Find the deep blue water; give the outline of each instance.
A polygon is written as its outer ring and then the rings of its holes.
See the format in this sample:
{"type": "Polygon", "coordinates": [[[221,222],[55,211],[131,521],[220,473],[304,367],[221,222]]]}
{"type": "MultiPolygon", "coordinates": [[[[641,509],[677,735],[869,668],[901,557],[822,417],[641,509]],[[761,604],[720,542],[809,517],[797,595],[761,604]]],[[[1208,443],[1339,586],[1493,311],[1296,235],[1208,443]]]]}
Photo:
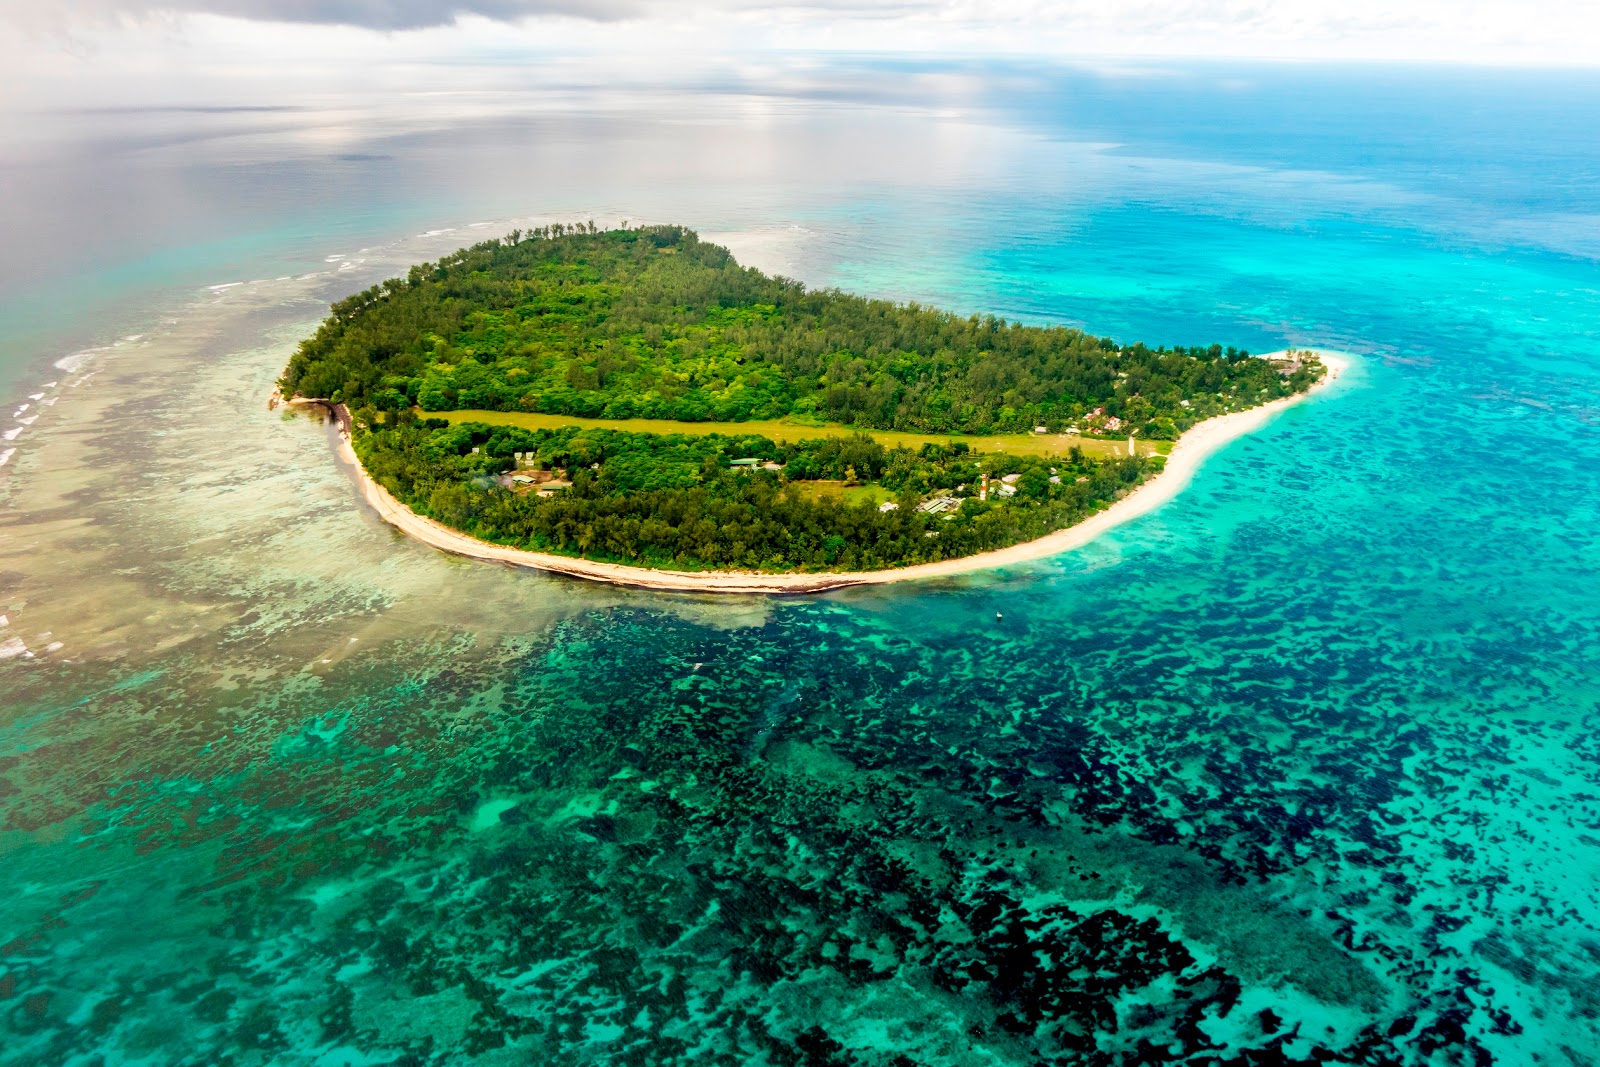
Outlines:
{"type": "Polygon", "coordinates": [[[821,67],[810,88],[781,97],[732,86],[609,110],[527,103],[467,123],[380,131],[328,152],[301,111],[248,139],[135,115],[109,139],[95,122],[6,173],[5,220],[21,249],[0,279],[7,395],[62,397],[19,434],[0,478],[0,648],[27,648],[0,664],[0,850],[11,907],[0,920],[0,1063],[1201,1063],[1600,1064],[1600,214],[1600,79],[1582,74],[1217,65],[1092,72],[1019,65],[821,67]],[[1071,555],[979,578],[788,602],[711,602],[608,591],[448,560],[392,536],[358,509],[315,428],[261,411],[276,370],[327,300],[479,230],[415,239],[417,230],[570,213],[685,223],[803,281],[1161,342],[1328,346],[1359,357],[1340,385],[1216,456],[1178,500],[1071,555]],[[141,330],[150,334],[60,374],[51,360],[141,330]],[[203,284],[329,272],[208,294],[203,284]]]}

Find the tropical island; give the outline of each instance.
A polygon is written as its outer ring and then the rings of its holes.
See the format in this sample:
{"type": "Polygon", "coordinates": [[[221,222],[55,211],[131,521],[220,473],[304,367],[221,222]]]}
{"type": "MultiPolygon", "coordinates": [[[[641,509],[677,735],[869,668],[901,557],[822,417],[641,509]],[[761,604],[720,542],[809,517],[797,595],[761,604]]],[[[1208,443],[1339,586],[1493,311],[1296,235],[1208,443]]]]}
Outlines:
{"type": "Polygon", "coordinates": [[[1329,376],[1317,355],[1290,351],[1270,360],[1231,348],[1157,348],[1120,344],[1067,327],[1040,327],[821,290],[738,265],[728,250],[672,225],[602,231],[589,224],[520,231],[467,248],[341,301],[291,359],[278,385],[282,396],[326,405],[340,418],[370,502],[391,522],[446,550],[629,584],[750,591],[812,590],[947,570],[952,563],[1039,543],[1109,509],[1164,470],[1175,441],[1200,423],[1236,421],[1298,399],[1329,376]]]}

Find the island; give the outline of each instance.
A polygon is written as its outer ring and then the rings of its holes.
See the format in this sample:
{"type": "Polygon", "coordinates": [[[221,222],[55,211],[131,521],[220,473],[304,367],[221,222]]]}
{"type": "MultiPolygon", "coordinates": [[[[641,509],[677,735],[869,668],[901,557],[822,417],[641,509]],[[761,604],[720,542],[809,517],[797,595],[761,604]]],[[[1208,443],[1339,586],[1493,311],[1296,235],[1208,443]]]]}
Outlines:
{"type": "Polygon", "coordinates": [[[340,420],[342,446],[368,500],[387,521],[445,551],[611,582],[669,589],[745,592],[805,592],[969,570],[1058,552],[1171,494],[1215,442],[1237,435],[1332,377],[1318,354],[1290,350],[1267,359],[1237,349],[1129,346],[1067,327],[1042,327],[817,289],[739,265],[729,251],[675,225],[602,230],[590,224],[519,231],[463,249],[341,301],[291,358],[277,388],[292,403],[323,405],[340,420]]]}

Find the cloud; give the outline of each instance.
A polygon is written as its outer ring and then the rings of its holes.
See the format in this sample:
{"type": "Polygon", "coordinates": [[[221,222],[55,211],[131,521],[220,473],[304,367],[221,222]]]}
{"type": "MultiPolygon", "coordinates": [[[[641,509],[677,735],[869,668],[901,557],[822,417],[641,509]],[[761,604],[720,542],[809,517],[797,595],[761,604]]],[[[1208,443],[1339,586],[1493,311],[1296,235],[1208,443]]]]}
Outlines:
{"type": "Polygon", "coordinates": [[[642,0],[63,0],[42,4],[34,0],[0,0],[0,15],[11,21],[36,28],[55,28],[125,19],[141,20],[188,14],[209,14],[255,21],[352,26],[380,30],[422,29],[450,24],[467,15],[502,21],[514,21],[542,15],[568,16],[602,23],[645,13],[647,6],[642,0]]]}
{"type": "Polygon", "coordinates": [[[199,40],[196,23],[231,22],[246,42],[269,24],[323,37],[320,27],[347,26],[384,35],[426,37],[445,48],[462,27],[477,27],[475,41],[484,47],[607,50],[629,47],[651,56],[715,53],[735,57],[766,49],[893,52],[992,52],[1061,55],[1181,55],[1298,58],[1436,59],[1462,61],[1595,63],[1592,44],[1600,35],[1600,5],[1591,0],[1194,0],[0,0],[0,21],[67,40],[106,37],[101,31],[160,29],[199,40]]]}

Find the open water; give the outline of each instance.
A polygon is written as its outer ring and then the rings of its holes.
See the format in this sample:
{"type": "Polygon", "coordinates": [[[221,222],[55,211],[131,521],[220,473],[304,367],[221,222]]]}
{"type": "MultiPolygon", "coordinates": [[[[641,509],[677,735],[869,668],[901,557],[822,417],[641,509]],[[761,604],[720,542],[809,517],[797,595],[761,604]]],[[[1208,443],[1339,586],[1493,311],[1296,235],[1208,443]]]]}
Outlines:
{"type": "Polygon", "coordinates": [[[0,511],[0,1064],[1489,1064],[1592,1067],[1600,1061],[1600,78],[1579,75],[1251,66],[1105,70],[854,65],[777,95],[729,88],[623,99],[517,98],[453,122],[365,124],[318,110],[54,115],[54,136],[5,159],[0,511]],[[329,301],[417,260],[531,220],[574,218],[685,222],[765,268],[823,284],[1162,342],[1330,346],[1358,357],[1342,383],[1215,457],[1179,499],[1070,555],[981,577],[792,600],[692,598],[621,591],[453,560],[401,538],[359,507],[316,422],[265,411],[273,378],[329,301]]]}

